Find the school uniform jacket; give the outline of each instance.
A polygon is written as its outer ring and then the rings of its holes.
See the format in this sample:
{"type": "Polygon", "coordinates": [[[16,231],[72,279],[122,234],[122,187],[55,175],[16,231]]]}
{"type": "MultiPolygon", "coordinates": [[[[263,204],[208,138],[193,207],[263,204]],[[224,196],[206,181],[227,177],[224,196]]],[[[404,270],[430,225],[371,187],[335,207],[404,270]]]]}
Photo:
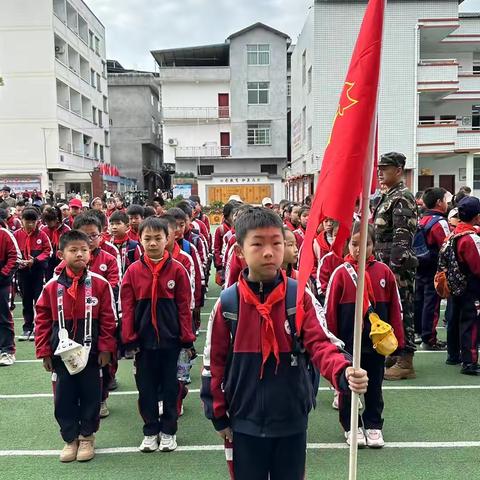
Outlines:
{"type": "Polygon", "coordinates": [[[15,239],[16,239],[21,253],[24,260],[28,260],[28,248],[30,249],[29,253],[34,258],[34,262],[31,268],[31,271],[37,267],[44,268],[52,254],[52,247],[49,239],[46,233],[38,229],[34,230],[29,236],[23,228],[14,233],[15,239]]]}
{"type": "Polygon", "coordinates": [[[236,254],[233,247],[229,250],[228,257],[226,262],[225,271],[225,281],[224,288],[227,288],[237,282],[241,273],[247,266],[244,260],[239,258],[236,254]]]}
{"type": "MultiPolygon", "coordinates": [[[[328,327],[330,331],[344,342],[347,351],[352,352],[353,348],[354,321],[356,288],[343,262],[333,273],[328,286],[325,301],[325,310],[328,327]]],[[[401,303],[394,274],[387,265],[374,260],[367,263],[367,271],[370,277],[375,299],[374,311],[379,315],[380,319],[392,325],[400,348],[404,347],[404,333],[403,329],[401,303]]],[[[371,323],[366,316],[363,321],[362,350],[365,354],[374,352],[373,345],[369,337],[371,323]]]]}
{"type": "Polygon", "coordinates": [[[14,215],[10,215],[6,221],[8,228],[12,233],[22,228],[22,224],[19,218],[14,215]]]}
{"type": "Polygon", "coordinates": [[[13,234],[8,230],[6,228],[0,227],[0,287],[4,287],[10,285],[14,274],[18,268],[21,255],[17,242],[13,234]]]}
{"type": "Polygon", "coordinates": [[[59,262],[56,256],[58,250],[60,237],[65,233],[71,230],[70,227],[63,223],[59,223],[61,224],[56,228],[52,229],[45,225],[41,226],[40,230],[46,234],[50,241],[52,248],[52,252],[51,261],[59,262]]]}
{"type": "Polygon", "coordinates": [[[298,227],[298,228],[293,231],[294,236],[295,236],[297,247],[299,250],[302,245],[305,237],[305,229],[301,226],[298,227]]]}
{"type": "MultiPolygon", "coordinates": [[[[234,431],[255,436],[273,437],[293,435],[305,431],[309,412],[312,406],[310,380],[306,379],[304,370],[291,365],[292,338],[286,323],[286,306],[284,300],[273,305],[271,315],[280,353],[280,363],[276,372],[276,362],[272,354],[266,362],[262,380],[260,374],[262,361],[261,344],[261,317],[254,306],[245,302],[239,292],[239,307],[237,328],[233,348],[231,346],[231,331],[223,315],[220,299],[216,303],[209,320],[204,356],[201,396],[206,414],[218,431],[231,425],[234,431]]],[[[306,348],[310,354],[313,363],[328,380],[340,391],[347,391],[344,369],[351,364],[349,356],[341,350],[341,342],[328,331],[322,309],[307,288],[304,299],[305,317],[301,334],[306,348]]],[[[261,301],[284,279],[279,274],[274,283],[266,284],[248,282],[249,286],[261,301]]]]}
{"type": "Polygon", "coordinates": [[[323,256],[320,260],[318,264],[317,272],[316,277],[316,282],[317,290],[319,295],[325,295],[326,293],[329,281],[335,269],[344,263],[342,258],[337,255],[332,251],[323,256]]]}
{"type": "MultiPolygon", "coordinates": [[[[438,254],[447,236],[449,236],[451,232],[446,218],[444,213],[437,210],[427,210],[422,218],[418,222],[418,227],[423,227],[429,223],[433,216],[443,217],[428,230],[426,237],[426,243],[429,250],[434,254],[434,258],[438,259],[438,254]]],[[[423,273],[432,276],[435,274],[437,265],[437,260],[432,260],[429,265],[423,265],[420,261],[417,271],[417,275],[423,273]]]]}
{"type": "MultiPolygon", "coordinates": [[[[52,357],[58,345],[58,329],[59,331],[57,300],[57,292],[58,284],[63,285],[64,289],[63,296],[65,323],[70,338],[82,345],[84,341],[85,304],[85,272],[79,282],[76,300],[66,291],[72,285],[72,281],[66,274],[64,269],[60,274],[49,281],[44,287],[35,307],[35,345],[37,358],[52,357]]],[[[116,349],[115,331],[116,323],[115,307],[113,301],[113,294],[109,282],[99,275],[92,273],[92,344],[90,355],[94,356],[100,352],[109,352],[114,353],[116,349]]]]}
{"type": "Polygon", "coordinates": [[[179,262],[184,266],[189,276],[191,288],[192,296],[192,304],[191,308],[200,307],[202,298],[202,285],[200,276],[196,274],[195,270],[196,270],[194,261],[191,255],[182,250],[179,245],[175,241],[172,253],[172,257],[179,262]]]}
{"type": "MultiPolygon", "coordinates": [[[[463,271],[470,273],[467,277],[467,288],[465,293],[480,299],[480,235],[472,231],[471,233],[462,236],[457,239],[456,247],[457,257],[460,265],[463,271]]],[[[459,233],[460,229],[457,227],[454,232],[454,234],[459,233]]]]}
{"type": "Polygon", "coordinates": [[[113,241],[112,244],[117,251],[120,261],[121,268],[120,269],[122,275],[124,275],[129,266],[141,258],[142,252],[138,243],[132,240],[131,241],[127,236],[127,240],[120,244],[113,241]]]}
{"type": "Polygon", "coordinates": [[[177,348],[181,346],[190,347],[195,339],[192,329],[191,310],[191,288],[188,274],[183,265],[176,260],[169,257],[163,266],[158,279],[157,298],[156,306],[158,338],[152,324],[151,306],[152,298],[152,275],[142,256],[140,260],[130,266],[123,278],[120,293],[120,297],[122,316],[121,332],[122,340],[128,350],[132,350],[138,347],[142,349],[152,349],[177,348]]]}
{"type": "Polygon", "coordinates": [[[185,231],[184,235],[184,239],[186,240],[195,246],[198,252],[201,261],[202,269],[204,270],[207,264],[208,258],[207,249],[206,251],[205,242],[195,230],[191,229],[189,231],[185,231]]]}
{"type": "Polygon", "coordinates": [[[215,230],[213,246],[214,258],[214,264],[217,271],[222,269],[223,264],[222,260],[223,238],[227,232],[232,228],[225,222],[224,222],[215,230]]]}

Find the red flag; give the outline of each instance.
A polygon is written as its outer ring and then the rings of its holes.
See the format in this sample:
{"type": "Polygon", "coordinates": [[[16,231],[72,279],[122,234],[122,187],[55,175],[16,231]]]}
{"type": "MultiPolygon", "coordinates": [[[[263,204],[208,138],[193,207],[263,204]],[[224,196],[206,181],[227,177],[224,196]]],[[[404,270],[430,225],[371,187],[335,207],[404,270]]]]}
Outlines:
{"type": "Polygon", "coordinates": [[[329,140],[325,151],[315,194],[309,216],[309,220],[302,249],[298,281],[297,302],[297,331],[301,331],[303,319],[303,299],[304,291],[314,263],[313,244],[319,224],[325,218],[332,218],[338,221],[340,225],[333,249],[341,255],[344,244],[350,232],[355,203],[362,193],[363,175],[369,174],[365,170],[368,156],[371,152],[371,147],[375,132],[371,130],[376,128],[376,116],[385,0],[369,0],[354,50],[335,116],[329,140]]]}

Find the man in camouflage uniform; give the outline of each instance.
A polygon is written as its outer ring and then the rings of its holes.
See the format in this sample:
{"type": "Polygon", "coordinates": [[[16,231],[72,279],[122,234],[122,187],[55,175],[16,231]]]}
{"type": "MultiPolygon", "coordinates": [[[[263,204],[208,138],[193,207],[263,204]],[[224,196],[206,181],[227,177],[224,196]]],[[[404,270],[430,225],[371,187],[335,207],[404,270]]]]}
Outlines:
{"type": "Polygon", "coordinates": [[[382,155],[378,164],[378,176],[379,182],[385,191],[380,202],[374,212],[374,223],[376,242],[376,255],[378,260],[388,265],[395,275],[402,303],[405,340],[405,348],[397,352],[397,357],[387,359],[387,369],[385,373],[385,380],[395,380],[415,378],[415,373],[413,365],[413,357],[416,349],[414,341],[414,284],[416,269],[418,262],[412,250],[412,241],[417,228],[417,208],[415,198],[405,185],[403,181],[403,177],[406,158],[402,153],[391,152],[382,155]]]}

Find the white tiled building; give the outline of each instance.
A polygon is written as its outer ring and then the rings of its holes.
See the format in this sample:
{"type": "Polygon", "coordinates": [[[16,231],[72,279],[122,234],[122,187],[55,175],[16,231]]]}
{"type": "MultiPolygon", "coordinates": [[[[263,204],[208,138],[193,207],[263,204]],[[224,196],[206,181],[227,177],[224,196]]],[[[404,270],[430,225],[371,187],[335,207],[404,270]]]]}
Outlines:
{"type": "Polygon", "coordinates": [[[100,161],[110,163],[110,145],[104,26],[82,0],[0,0],[0,74],[4,80],[4,86],[0,87],[0,183],[6,183],[16,189],[50,189],[63,195],[70,190],[91,191],[91,173],[100,161]]]}
{"type": "MultiPolygon", "coordinates": [[[[386,9],[379,111],[379,152],[397,150],[407,155],[407,181],[414,191],[431,186],[441,186],[455,192],[461,185],[469,185],[480,195],[480,157],[475,156],[480,150],[480,14],[459,14],[459,0],[388,0],[386,9]]],[[[310,193],[318,172],[343,83],[366,6],[366,1],[315,0],[295,47],[292,58],[292,164],[286,175],[288,196],[295,199],[310,193]]]]}
{"type": "Polygon", "coordinates": [[[183,185],[191,185],[192,192],[200,195],[202,202],[226,201],[231,194],[238,194],[251,203],[260,203],[262,198],[268,196],[277,202],[283,197],[282,172],[287,156],[287,50],[290,40],[287,35],[263,24],[258,23],[233,34],[223,43],[196,47],[161,50],[152,52],[159,66],[159,77],[162,93],[162,112],[164,148],[164,164],[174,164],[177,180],[179,175],[184,175],[183,185]]]}

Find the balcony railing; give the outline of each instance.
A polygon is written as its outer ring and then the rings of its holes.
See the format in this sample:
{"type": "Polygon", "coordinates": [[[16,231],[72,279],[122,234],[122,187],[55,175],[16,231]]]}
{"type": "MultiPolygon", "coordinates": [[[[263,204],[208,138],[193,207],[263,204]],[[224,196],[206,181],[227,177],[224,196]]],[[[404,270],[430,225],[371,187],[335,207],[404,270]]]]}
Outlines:
{"type": "Polygon", "coordinates": [[[417,131],[417,149],[419,153],[438,152],[447,152],[475,150],[480,150],[480,127],[472,126],[472,117],[464,116],[466,117],[460,117],[456,120],[446,120],[438,123],[428,122],[422,122],[418,124],[417,131]]]}
{"type": "Polygon", "coordinates": [[[419,61],[418,68],[418,90],[424,92],[434,92],[444,90],[458,90],[458,64],[456,60],[452,59],[423,59],[419,61]]]}
{"type": "Polygon", "coordinates": [[[167,120],[198,120],[200,121],[205,120],[230,119],[230,106],[220,106],[218,107],[163,107],[162,112],[162,117],[167,120]]]}
{"type": "Polygon", "coordinates": [[[189,147],[177,147],[175,150],[175,154],[176,158],[185,158],[206,157],[211,158],[220,157],[229,157],[231,154],[231,146],[193,146],[189,147]]]}

